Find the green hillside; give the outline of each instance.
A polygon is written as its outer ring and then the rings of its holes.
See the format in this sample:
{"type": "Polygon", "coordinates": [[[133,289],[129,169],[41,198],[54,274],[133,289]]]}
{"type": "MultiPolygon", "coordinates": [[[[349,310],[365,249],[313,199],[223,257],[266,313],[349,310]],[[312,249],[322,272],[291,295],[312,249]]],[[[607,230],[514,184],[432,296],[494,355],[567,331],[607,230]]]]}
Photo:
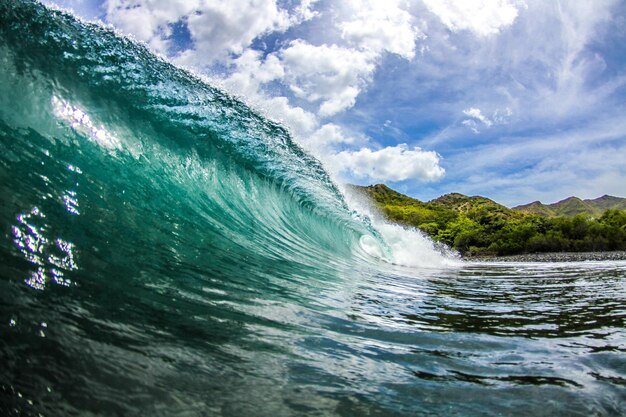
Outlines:
{"type": "Polygon", "coordinates": [[[529,213],[537,214],[548,217],[565,216],[574,216],[580,214],[584,214],[594,216],[601,216],[605,211],[609,209],[626,210],[626,199],[607,195],[605,195],[599,198],[582,200],[576,197],[570,197],[556,203],[545,205],[538,201],[528,204],[515,207],[513,209],[529,213]]]}
{"type": "Polygon", "coordinates": [[[351,186],[358,192],[370,197],[388,220],[420,229],[435,240],[443,242],[466,255],[481,254],[495,254],[500,255],[539,252],[584,251],[626,250],[626,210],[615,209],[623,199],[607,196],[594,200],[581,200],[573,197],[549,206],[536,202],[522,207],[526,210],[510,209],[487,198],[478,196],[471,197],[456,193],[448,194],[428,202],[423,202],[400,193],[382,184],[367,186],[351,186]],[[602,210],[601,205],[610,208],[602,210]]]}
{"type": "Polygon", "coordinates": [[[615,209],[620,210],[626,210],[626,198],[614,197],[615,196],[604,195],[604,196],[591,200],[583,200],[586,202],[593,205],[597,208],[601,210],[615,209]]]}
{"type": "Polygon", "coordinates": [[[556,212],[548,206],[543,204],[539,201],[536,201],[531,203],[514,207],[513,209],[533,214],[535,214],[547,217],[552,217],[556,216],[556,212]]]}

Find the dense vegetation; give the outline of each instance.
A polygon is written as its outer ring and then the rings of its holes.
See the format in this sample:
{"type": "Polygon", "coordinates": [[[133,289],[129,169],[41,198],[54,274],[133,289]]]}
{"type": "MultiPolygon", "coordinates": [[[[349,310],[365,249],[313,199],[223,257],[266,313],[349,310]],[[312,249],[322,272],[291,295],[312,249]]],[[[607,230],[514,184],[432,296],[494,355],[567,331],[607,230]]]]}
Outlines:
{"type": "Polygon", "coordinates": [[[382,184],[365,187],[354,187],[370,196],[378,207],[389,220],[405,225],[418,228],[436,240],[445,243],[466,255],[487,254],[501,255],[538,252],[595,251],[626,250],[626,210],[608,209],[598,216],[586,214],[552,217],[510,209],[484,197],[469,197],[459,194],[448,194],[428,202],[422,202],[399,193],[382,184]]]}

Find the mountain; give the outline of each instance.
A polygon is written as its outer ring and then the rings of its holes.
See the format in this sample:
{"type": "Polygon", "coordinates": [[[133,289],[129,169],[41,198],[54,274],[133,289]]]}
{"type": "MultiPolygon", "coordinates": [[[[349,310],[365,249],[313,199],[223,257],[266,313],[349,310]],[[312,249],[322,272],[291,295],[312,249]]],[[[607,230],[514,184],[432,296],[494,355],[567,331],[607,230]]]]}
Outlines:
{"type": "Polygon", "coordinates": [[[430,203],[439,204],[459,212],[462,213],[466,213],[479,207],[488,207],[489,209],[509,214],[513,214],[510,209],[488,198],[480,196],[467,196],[457,193],[449,193],[430,201],[430,203]]]}
{"type": "Polygon", "coordinates": [[[626,210],[626,198],[622,198],[606,195],[595,199],[588,199],[582,200],[577,197],[570,197],[555,203],[546,205],[538,201],[523,205],[513,207],[514,210],[535,214],[547,217],[568,216],[574,216],[578,214],[587,214],[595,217],[600,216],[608,209],[626,210]]]}
{"type": "Polygon", "coordinates": [[[590,200],[583,200],[586,202],[602,210],[613,209],[626,210],[626,198],[622,198],[608,195],[604,195],[596,199],[590,200]]]}
{"type": "Polygon", "coordinates": [[[546,205],[545,205],[539,201],[535,201],[524,205],[520,205],[512,208],[516,210],[529,213],[547,217],[552,216],[556,216],[555,211],[546,205]]]}

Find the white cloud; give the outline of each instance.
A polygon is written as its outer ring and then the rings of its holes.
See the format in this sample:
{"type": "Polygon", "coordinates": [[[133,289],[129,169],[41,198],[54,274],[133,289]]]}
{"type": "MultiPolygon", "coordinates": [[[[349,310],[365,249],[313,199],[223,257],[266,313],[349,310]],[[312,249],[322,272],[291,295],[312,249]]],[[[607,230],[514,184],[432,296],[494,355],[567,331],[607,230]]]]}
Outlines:
{"type": "Polygon", "coordinates": [[[318,16],[319,12],[312,10],[313,6],[319,0],[302,0],[299,6],[295,10],[294,16],[292,19],[295,24],[310,20],[318,16]]]}
{"type": "Polygon", "coordinates": [[[146,0],[106,0],[106,17],[107,21],[123,32],[131,34],[138,39],[147,43],[158,52],[167,53],[167,38],[171,35],[169,24],[176,22],[200,6],[200,0],[175,0],[162,2],[146,0]]]}
{"type": "MultiPolygon", "coordinates": [[[[236,87],[246,95],[252,95],[254,89],[271,80],[278,80],[284,82],[296,97],[317,105],[317,116],[329,117],[354,106],[359,95],[370,82],[382,52],[392,52],[410,60],[415,55],[415,38],[423,35],[411,24],[412,16],[395,1],[385,3],[369,0],[353,0],[341,4],[342,13],[335,17],[337,27],[341,30],[341,38],[334,39],[338,42],[345,40],[350,46],[341,46],[336,43],[315,45],[301,39],[292,40],[286,47],[275,52],[268,56],[263,64],[258,63],[259,58],[246,51],[242,57],[236,60],[236,73],[230,76],[228,82],[232,88],[236,87]],[[267,64],[272,64],[274,78],[265,80],[259,74],[267,64]]],[[[314,1],[304,0],[296,10],[293,19],[311,19],[318,15],[312,8],[314,1]]],[[[196,50],[187,53],[197,55],[196,50]]]]}
{"type": "Polygon", "coordinates": [[[304,1],[295,11],[293,16],[278,6],[276,0],[234,0],[226,1],[204,0],[170,0],[166,1],[144,0],[106,0],[106,19],[119,29],[144,41],[157,51],[165,53],[170,42],[171,24],[182,21],[186,24],[194,44],[192,49],[183,52],[176,60],[181,64],[199,67],[205,67],[214,62],[226,59],[229,54],[240,54],[259,36],[273,32],[282,32],[294,24],[299,23],[316,15],[310,9],[311,1],[304,1]]]}
{"type": "Polygon", "coordinates": [[[385,1],[373,0],[351,0],[342,3],[346,10],[347,19],[339,24],[343,38],[359,48],[378,53],[385,51],[397,54],[409,60],[415,56],[415,38],[424,36],[412,23],[413,18],[410,13],[400,7],[399,1],[389,0],[385,1]]]}
{"type": "Polygon", "coordinates": [[[490,127],[493,125],[492,121],[488,118],[482,114],[481,110],[477,108],[471,107],[471,108],[464,110],[463,111],[464,114],[483,123],[485,126],[490,127]]]}
{"type": "Polygon", "coordinates": [[[192,14],[187,17],[187,26],[194,43],[194,49],[183,52],[177,61],[184,64],[199,67],[207,66],[213,62],[226,59],[229,54],[240,54],[259,36],[274,32],[281,32],[285,30],[294,22],[290,17],[287,11],[279,8],[274,0],[242,0],[220,1],[202,0],[199,8],[192,14]]]}
{"type": "Polygon", "coordinates": [[[469,30],[479,36],[486,36],[499,33],[502,29],[512,24],[518,15],[518,10],[514,3],[508,0],[423,0],[428,9],[437,16],[445,26],[452,31],[469,30]]]}
{"type": "Polygon", "coordinates": [[[240,94],[247,96],[256,95],[261,85],[276,80],[281,80],[285,75],[283,66],[279,59],[275,55],[271,54],[262,60],[261,52],[250,49],[247,49],[237,58],[232,61],[237,70],[232,75],[224,80],[225,85],[232,91],[236,91],[240,94]]]}
{"type": "Polygon", "coordinates": [[[543,111],[547,110],[559,117],[574,114],[583,109],[592,107],[597,103],[605,101],[607,94],[611,94],[626,82],[623,76],[612,80],[601,76],[606,68],[606,63],[602,55],[590,51],[588,47],[591,42],[599,39],[599,35],[605,28],[604,24],[611,20],[611,8],[615,1],[598,1],[593,4],[585,2],[567,2],[563,4],[558,3],[550,13],[558,17],[558,27],[556,39],[546,39],[540,41],[551,46],[552,55],[547,57],[545,61],[555,82],[542,90],[539,98],[542,102],[541,108],[534,106],[543,111]],[[602,84],[593,87],[594,79],[604,78],[602,84]]]}
{"type": "Polygon", "coordinates": [[[475,107],[471,107],[462,111],[463,113],[471,119],[464,119],[461,123],[477,134],[480,133],[479,123],[488,128],[492,127],[494,125],[502,125],[508,123],[509,118],[513,114],[510,108],[499,109],[495,110],[490,118],[484,115],[480,109],[475,107]]]}
{"type": "Polygon", "coordinates": [[[348,136],[339,125],[332,123],[326,123],[309,136],[302,138],[301,142],[305,147],[315,155],[323,159],[327,156],[334,153],[333,149],[336,145],[343,144],[353,144],[357,140],[352,136],[348,136]]]}
{"type": "Polygon", "coordinates": [[[375,151],[365,148],[355,152],[349,151],[342,151],[330,157],[331,165],[339,171],[348,172],[357,178],[378,181],[401,181],[409,179],[422,180],[437,180],[443,177],[445,170],[439,165],[440,157],[435,151],[425,151],[418,147],[411,149],[404,143],[393,147],[388,147],[375,151]]]}
{"type": "Polygon", "coordinates": [[[314,114],[305,110],[300,107],[291,105],[287,97],[267,97],[261,102],[261,106],[264,110],[267,116],[284,124],[290,128],[293,135],[298,139],[306,138],[314,132],[318,125],[318,120],[314,114]]]}
{"type": "Polygon", "coordinates": [[[310,102],[321,101],[318,113],[322,116],[331,116],[354,105],[357,97],[363,87],[370,79],[375,68],[372,54],[348,48],[344,48],[334,45],[327,45],[315,46],[301,40],[296,40],[280,53],[286,72],[286,80],[295,95],[310,102]]]}
{"type": "Polygon", "coordinates": [[[434,14],[426,13],[425,7],[414,6],[412,14],[425,14],[428,38],[424,42],[430,49],[413,68],[410,77],[406,77],[406,89],[413,85],[415,101],[420,102],[435,97],[429,104],[430,111],[422,111],[415,107],[425,118],[432,117],[433,108],[438,115],[446,114],[448,125],[441,128],[437,142],[421,142],[425,146],[442,145],[443,140],[458,141],[469,130],[488,130],[482,121],[462,115],[460,120],[457,112],[468,107],[480,107],[483,116],[492,122],[490,135],[499,135],[539,127],[543,128],[590,119],[619,104],[618,91],[626,85],[626,77],[606,40],[613,38],[621,25],[615,19],[623,15],[623,2],[620,10],[617,0],[606,0],[594,2],[550,2],[526,0],[527,5],[522,9],[521,3],[509,1],[520,10],[514,24],[496,36],[470,36],[466,33],[450,33],[434,14]]]}
{"type": "Polygon", "coordinates": [[[402,7],[402,1],[349,0],[333,8],[336,12],[324,15],[316,10],[317,0],[304,0],[287,6],[277,0],[234,0],[229,2],[212,0],[106,0],[107,20],[123,31],[132,34],[159,52],[167,54],[171,47],[172,24],[181,22],[186,26],[192,41],[189,48],[172,57],[177,64],[203,70],[210,69],[216,63],[224,64],[232,70],[222,81],[226,88],[254,103],[260,103],[274,116],[279,113],[284,121],[296,121],[295,131],[311,133],[310,126],[318,121],[311,121],[312,114],[300,107],[288,108],[294,97],[269,102],[263,90],[266,84],[275,81],[288,86],[294,96],[316,106],[314,118],[333,116],[354,106],[359,95],[369,85],[382,53],[389,52],[411,60],[415,54],[415,39],[424,35],[413,25],[413,16],[402,7]],[[315,18],[322,18],[329,31],[331,43],[316,45],[302,39],[294,39],[265,56],[249,47],[254,40],[271,33],[283,32],[290,27],[315,18]],[[279,111],[269,110],[270,104],[279,106],[279,111]]]}

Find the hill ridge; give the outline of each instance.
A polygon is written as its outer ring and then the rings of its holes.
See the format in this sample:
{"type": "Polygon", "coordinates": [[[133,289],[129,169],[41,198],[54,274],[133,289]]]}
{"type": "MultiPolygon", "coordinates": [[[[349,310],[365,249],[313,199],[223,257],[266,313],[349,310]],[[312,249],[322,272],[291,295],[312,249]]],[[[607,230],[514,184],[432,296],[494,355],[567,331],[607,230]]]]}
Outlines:
{"type": "Polygon", "coordinates": [[[575,196],[571,196],[551,204],[544,204],[540,201],[536,201],[527,204],[511,207],[515,210],[536,214],[549,217],[566,216],[573,216],[579,214],[587,214],[593,216],[600,216],[605,211],[609,209],[626,210],[626,198],[622,198],[606,194],[595,199],[582,199],[575,196]]]}

